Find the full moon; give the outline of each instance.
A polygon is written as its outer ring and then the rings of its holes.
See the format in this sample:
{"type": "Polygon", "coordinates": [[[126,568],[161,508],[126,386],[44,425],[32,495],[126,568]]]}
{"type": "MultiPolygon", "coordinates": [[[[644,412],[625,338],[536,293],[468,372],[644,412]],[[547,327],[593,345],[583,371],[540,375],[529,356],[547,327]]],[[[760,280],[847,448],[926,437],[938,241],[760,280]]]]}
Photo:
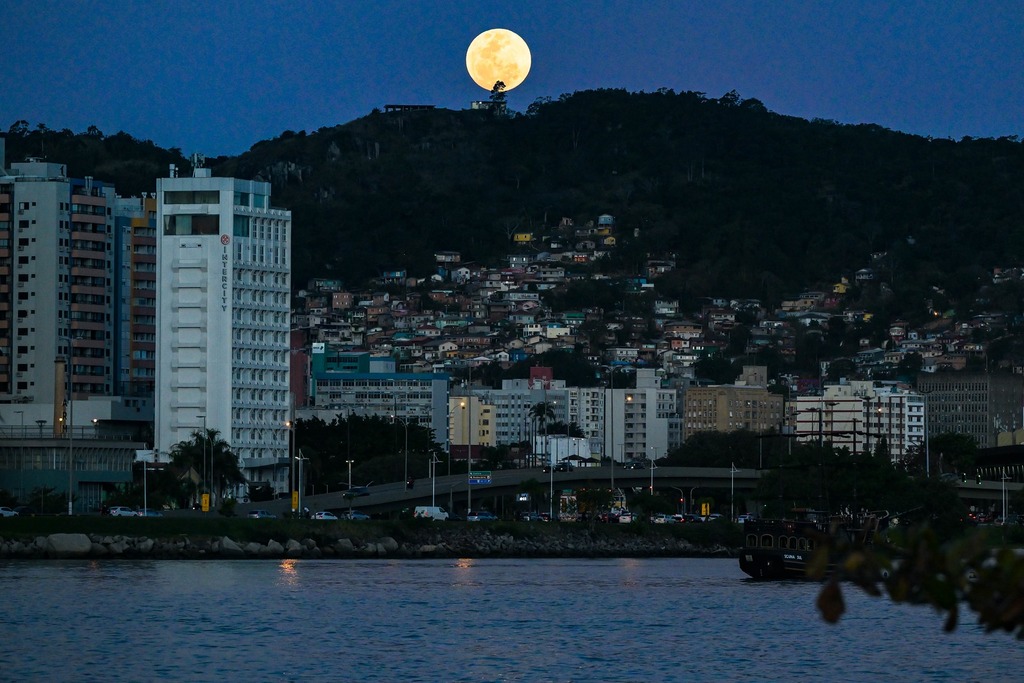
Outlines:
{"type": "Polygon", "coordinates": [[[498,80],[505,84],[504,90],[509,91],[521,84],[528,75],[531,65],[531,53],[525,41],[517,34],[506,29],[496,28],[481,33],[471,42],[466,55],[466,63],[469,74],[477,85],[488,91],[492,90],[498,80]]]}

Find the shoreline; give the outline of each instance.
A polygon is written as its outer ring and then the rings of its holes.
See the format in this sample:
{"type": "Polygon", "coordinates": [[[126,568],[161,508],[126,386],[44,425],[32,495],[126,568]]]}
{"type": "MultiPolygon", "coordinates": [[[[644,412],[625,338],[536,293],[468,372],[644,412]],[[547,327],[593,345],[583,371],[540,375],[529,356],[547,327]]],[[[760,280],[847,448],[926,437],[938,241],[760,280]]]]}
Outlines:
{"type": "Polygon", "coordinates": [[[240,535],[178,534],[164,536],[61,532],[39,535],[0,536],[0,560],[123,559],[170,559],[174,560],[233,559],[412,559],[510,557],[520,558],[705,557],[736,558],[739,549],[716,541],[698,544],[674,534],[658,533],[598,533],[587,528],[559,528],[538,533],[513,529],[495,529],[474,526],[457,528],[416,528],[360,529],[348,534],[342,529],[311,529],[309,534],[275,534],[268,538],[243,540],[240,535]]]}

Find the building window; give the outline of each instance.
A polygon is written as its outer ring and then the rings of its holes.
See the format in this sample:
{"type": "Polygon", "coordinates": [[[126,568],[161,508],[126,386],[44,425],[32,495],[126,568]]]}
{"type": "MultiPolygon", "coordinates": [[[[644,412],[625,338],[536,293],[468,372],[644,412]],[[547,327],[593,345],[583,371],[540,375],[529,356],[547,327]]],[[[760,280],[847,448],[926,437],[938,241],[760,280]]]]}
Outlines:
{"type": "Polygon", "coordinates": [[[218,215],[198,214],[180,214],[164,216],[164,236],[183,235],[216,235],[220,233],[218,215]]]}

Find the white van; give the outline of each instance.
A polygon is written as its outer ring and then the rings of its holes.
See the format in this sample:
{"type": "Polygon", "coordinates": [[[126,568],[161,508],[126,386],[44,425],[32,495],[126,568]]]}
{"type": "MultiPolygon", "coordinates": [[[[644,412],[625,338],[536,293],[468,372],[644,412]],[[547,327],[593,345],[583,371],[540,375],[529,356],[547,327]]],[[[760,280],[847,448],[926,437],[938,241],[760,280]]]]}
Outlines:
{"type": "Polygon", "coordinates": [[[437,521],[445,521],[449,519],[449,514],[443,507],[437,506],[416,506],[414,512],[414,518],[428,518],[437,521]]]}

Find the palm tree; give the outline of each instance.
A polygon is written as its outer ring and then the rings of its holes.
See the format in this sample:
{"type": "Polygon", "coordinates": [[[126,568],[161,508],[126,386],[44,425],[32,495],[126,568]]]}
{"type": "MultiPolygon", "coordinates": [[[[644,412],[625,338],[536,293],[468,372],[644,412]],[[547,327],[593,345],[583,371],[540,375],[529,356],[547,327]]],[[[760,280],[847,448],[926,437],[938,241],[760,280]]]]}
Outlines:
{"type": "MultiPolygon", "coordinates": [[[[547,424],[555,418],[554,404],[544,401],[536,404],[531,407],[529,413],[536,426],[536,433],[547,433],[547,424]]],[[[545,451],[548,445],[545,442],[545,451]]]]}
{"type": "Polygon", "coordinates": [[[201,430],[192,431],[191,438],[177,443],[171,448],[170,457],[175,468],[184,473],[193,472],[204,480],[196,483],[195,475],[188,475],[188,481],[192,483],[188,490],[193,496],[200,491],[213,491],[216,498],[220,500],[224,487],[244,483],[246,480],[239,467],[238,457],[232,452],[229,444],[221,438],[218,430],[210,428],[205,433],[201,430]],[[212,476],[213,480],[208,485],[206,480],[212,476]]]}

